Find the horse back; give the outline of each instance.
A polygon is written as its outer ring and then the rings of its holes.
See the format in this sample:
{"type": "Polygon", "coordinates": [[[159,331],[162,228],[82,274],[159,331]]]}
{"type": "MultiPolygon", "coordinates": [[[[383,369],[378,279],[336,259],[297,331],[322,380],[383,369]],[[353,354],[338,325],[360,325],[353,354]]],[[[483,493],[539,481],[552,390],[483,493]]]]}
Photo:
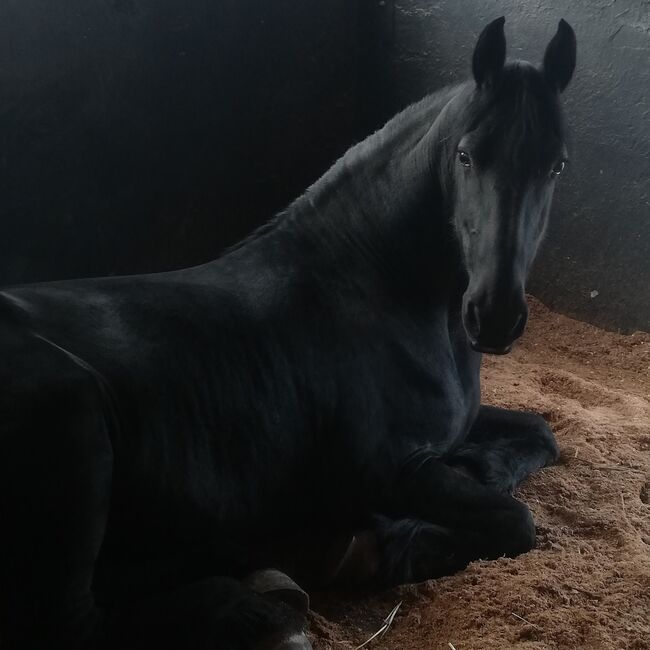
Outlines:
{"type": "Polygon", "coordinates": [[[5,361],[0,372],[5,386],[13,386],[10,393],[5,390],[6,408],[0,410],[0,427],[11,402],[23,404],[16,415],[21,437],[48,435],[44,427],[34,427],[23,415],[33,400],[45,400],[65,386],[86,383],[101,394],[95,409],[105,417],[115,458],[112,501],[115,545],[121,545],[119,530],[142,532],[142,547],[159,535],[170,535],[164,528],[173,520],[188,539],[218,520],[233,529],[239,521],[259,519],[274,501],[291,503],[282,493],[295,478],[293,468],[302,471],[309,441],[298,433],[305,430],[305,396],[297,388],[283,340],[292,338],[284,328],[256,310],[215,273],[208,277],[182,273],[62,282],[26,286],[0,293],[0,355],[5,361]]]}

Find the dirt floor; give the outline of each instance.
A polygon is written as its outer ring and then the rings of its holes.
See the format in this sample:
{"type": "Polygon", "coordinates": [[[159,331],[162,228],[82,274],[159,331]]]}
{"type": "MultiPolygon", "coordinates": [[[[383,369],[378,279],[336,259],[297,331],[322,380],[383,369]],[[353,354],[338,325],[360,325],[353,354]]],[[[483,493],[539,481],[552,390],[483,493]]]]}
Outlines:
{"type": "Polygon", "coordinates": [[[391,650],[591,649],[650,649],[650,334],[638,333],[628,336],[613,334],[550,312],[539,303],[531,300],[531,320],[525,337],[509,357],[485,357],[483,376],[484,401],[496,405],[537,411],[547,418],[556,432],[563,453],[560,465],[540,471],[523,486],[518,496],[530,505],[537,523],[538,541],[536,550],[518,558],[474,563],[458,575],[365,597],[316,596],[311,624],[315,650],[355,649],[381,627],[383,619],[401,601],[399,612],[383,638],[366,647],[391,650]]]}

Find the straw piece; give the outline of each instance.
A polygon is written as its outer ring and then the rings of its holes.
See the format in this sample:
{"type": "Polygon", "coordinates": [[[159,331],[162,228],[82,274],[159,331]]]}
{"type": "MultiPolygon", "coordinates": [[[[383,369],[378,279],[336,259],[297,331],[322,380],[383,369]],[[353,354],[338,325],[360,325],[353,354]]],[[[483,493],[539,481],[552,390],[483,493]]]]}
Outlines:
{"type": "Polygon", "coordinates": [[[388,630],[392,624],[397,613],[402,605],[402,600],[393,608],[389,614],[384,620],[383,625],[368,639],[363,643],[355,648],[355,650],[360,650],[365,647],[369,645],[372,641],[378,638],[382,638],[388,630]]]}

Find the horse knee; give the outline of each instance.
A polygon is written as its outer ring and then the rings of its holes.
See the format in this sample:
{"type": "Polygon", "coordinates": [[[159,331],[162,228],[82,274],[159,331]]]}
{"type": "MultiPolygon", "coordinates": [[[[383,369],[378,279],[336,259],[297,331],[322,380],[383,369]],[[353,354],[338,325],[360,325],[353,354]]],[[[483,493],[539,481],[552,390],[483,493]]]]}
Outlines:
{"type": "Polygon", "coordinates": [[[499,556],[503,555],[513,558],[529,551],[535,547],[536,539],[536,532],[535,525],[532,514],[527,506],[521,502],[513,500],[513,506],[502,520],[502,524],[500,532],[500,549],[499,556]]]}

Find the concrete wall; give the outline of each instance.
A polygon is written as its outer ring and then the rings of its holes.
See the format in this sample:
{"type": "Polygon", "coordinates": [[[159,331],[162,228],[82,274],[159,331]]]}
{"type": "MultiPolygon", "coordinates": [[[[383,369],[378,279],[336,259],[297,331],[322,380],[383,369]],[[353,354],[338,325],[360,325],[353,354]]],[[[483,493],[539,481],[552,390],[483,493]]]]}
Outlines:
{"type": "Polygon", "coordinates": [[[535,269],[529,289],[555,309],[610,328],[650,330],[650,3],[645,0],[400,0],[395,5],[391,63],[387,71],[376,122],[403,105],[440,86],[469,74],[471,54],[479,31],[489,20],[505,14],[509,56],[539,62],[560,18],[564,17],[576,29],[578,44],[578,66],[572,83],[566,93],[565,104],[572,131],[571,164],[558,186],[551,228],[535,269]]]}

